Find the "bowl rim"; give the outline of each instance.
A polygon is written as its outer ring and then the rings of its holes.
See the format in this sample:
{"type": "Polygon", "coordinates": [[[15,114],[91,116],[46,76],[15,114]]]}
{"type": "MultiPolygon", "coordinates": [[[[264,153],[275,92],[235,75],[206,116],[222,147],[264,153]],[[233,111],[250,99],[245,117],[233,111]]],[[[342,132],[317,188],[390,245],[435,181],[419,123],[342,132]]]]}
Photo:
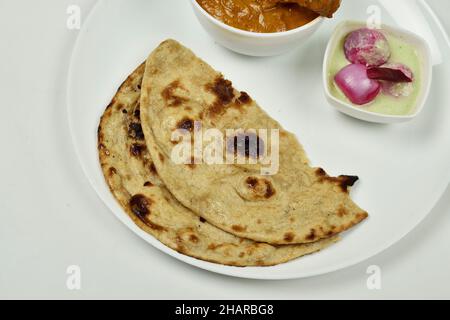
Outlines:
{"type": "Polygon", "coordinates": [[[240,29],[230,26],[223,22],[217,19],[210,14],[195,0],[191,0],[192,6],[204,15],[207,19],[216,25],[233,33],[244,36],[258,38],[278,38],[287,36],[295,34],[312,28],[326,19],[321,16],[319,16],[310,22],[302,26],[287,31],[268,33],[261,33],[244,30],[240,29]]]}
{"type": "Polygon", "coordinates": [[[405,35],[410,38],[414,38],[421,44],[424,54],[424,72],[427,76],[423,83],[424,86],[422,96],[420,96],[416,104],[416,108],[415,113],[403,115],[392,115],[373,112],[359,108],[351,103],[336,98],[330,91],[328,83],[328,78],[327,69],[328,65],[335,40],[340,30],[348,25],[366,25],[366,22],[351,20],[345,20],[338,24],[329,39],[325,53],[323,63],[323,85],[327,98],[347,109],[365,116],[369,118],[373,121],[380,120],[378,121],[389,120],[410,120],[418,116],[424,108],[428,97],[431,90],[431,86],[433,74],[433,67],[431,57],[431,50],[428,42],[418,35],[400,27],[396,27],[385,24],[380,25],[382,30],[391,31],[405,35]]]}

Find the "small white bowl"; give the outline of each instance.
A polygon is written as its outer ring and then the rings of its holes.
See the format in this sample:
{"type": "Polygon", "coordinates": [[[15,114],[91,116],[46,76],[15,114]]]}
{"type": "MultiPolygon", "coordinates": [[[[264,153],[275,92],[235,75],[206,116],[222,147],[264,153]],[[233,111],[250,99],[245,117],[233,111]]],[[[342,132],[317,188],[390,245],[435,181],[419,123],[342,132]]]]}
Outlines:
{"type": "Polygon", "coordinates": [[[258,33],[241,30],[230,26],[218,20],[212,16],[199,5],[196,0],[191,0],[194,11],[200,23],[204,28],[218,43],[227,48],[238,53],[251,56],[275,56],[290,51],[303,43],[317,31],[325,18],[319,17],[307,24],[298,28],[283,32],[271,33],[258,33]]]}
{"type": "Polygon", "coordinates": [[[361,120],[377,123],[399,123],[411,120],[420,114],[424,107],[430,91],[432,79],[432,64],[431,51],[427,42],[418,36],[408,31],[398,28],[391,27],[386,25],[382,25],[381,30],[396,36],[400,36],[412,45],[416,47],[421,63],[421,68],[422,78],[420,92],[415,105],[410,114],[406,115],[387,115],[364,110],[364,106],[356,106],[348,102],[343,101],[333,96],[330,90],[328,70],[335,49],[340,43],[345,36],[351,32],[360,28],[366,27],[366,23],[351,21],[344,21],[338,25],[329,41],[324,58],[323,71],[323,83],[327,99],[331,105],[335,107],[340,111],[348,115],[361,120]]]}

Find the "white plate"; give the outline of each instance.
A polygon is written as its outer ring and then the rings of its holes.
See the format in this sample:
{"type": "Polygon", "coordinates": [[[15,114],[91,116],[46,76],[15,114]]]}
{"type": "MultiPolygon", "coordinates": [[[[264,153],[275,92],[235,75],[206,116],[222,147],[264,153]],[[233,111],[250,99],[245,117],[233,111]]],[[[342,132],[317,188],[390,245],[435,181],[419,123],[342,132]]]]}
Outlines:
{"type": "MultiPolygon", "coordinates": [[[[259,279],[285,279],[306,277],[334,271],[360,262],[384,250],[410,232],[431,210],[445,190],[450,180],[450,92],[447,87],[450,82],[450,51],[439,23],[426,13],[431,29],[436,35],[445,63],[435,67],[433,87],[430,98],[422,114],[412,122],[398,125],[375,125],[349,118],[330,108],[323,94],[321,76],[323,56],[328,38],[336,24],[345,19],[365,20],[367,7],[377,1],[347,0],[336,18],[325,23],[319,32],[302,48],[282,56],[271,58],[253,58],[237,55],[217,45],[209,38],[196,20],[189,1],[109,0],[99,2],[84,23],[73,53],[68,81],[68,115],[75,147],[85,173],[96,192],[118,218],[132,230],[152,245],[178,259],[201,268],[226,275],[259,279]],[[345,235],[344,240],[328,250],[279,266],[267,268],[236,268],[212,264],[181,255],[166,247],[134,225],[113,198],[104,180],[98,161],[96,145],[96,134],[99,118],[120,84],[135,67],[163,40],[170,37],[179,40],[232,80],[237,88],[248,91],[269,113],[289,130],[296,133],[305,147],[314,165],[324,166],[331,174],[358,174],[362,180],[353,191],[353,199],[372,215],[369,220],[345,235]]],[[[396,25],[392,16],[406,13],[382,11],[384,23],[396,25]]]]}

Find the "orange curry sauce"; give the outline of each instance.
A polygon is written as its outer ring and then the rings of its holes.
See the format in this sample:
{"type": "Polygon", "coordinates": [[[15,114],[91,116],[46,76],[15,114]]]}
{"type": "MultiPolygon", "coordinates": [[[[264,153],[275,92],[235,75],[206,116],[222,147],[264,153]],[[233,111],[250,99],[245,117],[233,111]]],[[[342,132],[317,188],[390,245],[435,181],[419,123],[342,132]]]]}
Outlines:
{"type": "Polygon", "coordinates": [[[297,28],[306,24],[317,18],[319,15],[308,9],[301,7],[297,4],[287,3],[283,3],[274,4],[274,0],[196,0],[200,5],[204,9],[212,16],[230,26],[243,30],[261,33],[268,33],[281,32],[297,28]]]}

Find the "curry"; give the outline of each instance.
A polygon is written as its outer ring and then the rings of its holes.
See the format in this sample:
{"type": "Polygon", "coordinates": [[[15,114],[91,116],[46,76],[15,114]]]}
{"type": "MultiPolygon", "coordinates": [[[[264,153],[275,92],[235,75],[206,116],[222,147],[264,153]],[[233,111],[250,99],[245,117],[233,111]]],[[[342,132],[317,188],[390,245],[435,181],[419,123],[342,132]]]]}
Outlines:
{"type": "Polygon", "coordinates": [[[288,31],[303,26],[316,19],[319,15],[311,10],[300,6],[296,3],[281,3],[270,0],[196,0],[204,10],[205,10],[212,16],[230,26],[243,30],[260,33],[270,33],[288,31]]]}

